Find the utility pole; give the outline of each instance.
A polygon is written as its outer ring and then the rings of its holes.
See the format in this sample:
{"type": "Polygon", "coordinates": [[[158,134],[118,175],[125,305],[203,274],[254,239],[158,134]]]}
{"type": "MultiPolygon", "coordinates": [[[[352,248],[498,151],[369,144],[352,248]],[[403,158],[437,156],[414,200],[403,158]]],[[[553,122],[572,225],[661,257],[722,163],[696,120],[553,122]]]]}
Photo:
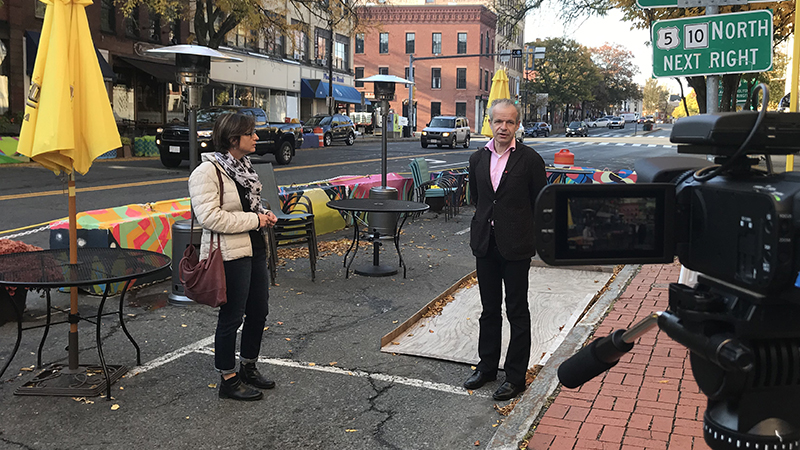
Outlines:
{"type": "Polygon", "coordinates": [[[330,31],[330,36],[326,45],[327,49],[326,51],[327,55],[328,77],[329,91],[327,100],[328,112],[330,116],[334,116],[334,111],[333,84],[333,46],[334,32],[332,20],[328,20],[328,28],[330,31]]]}

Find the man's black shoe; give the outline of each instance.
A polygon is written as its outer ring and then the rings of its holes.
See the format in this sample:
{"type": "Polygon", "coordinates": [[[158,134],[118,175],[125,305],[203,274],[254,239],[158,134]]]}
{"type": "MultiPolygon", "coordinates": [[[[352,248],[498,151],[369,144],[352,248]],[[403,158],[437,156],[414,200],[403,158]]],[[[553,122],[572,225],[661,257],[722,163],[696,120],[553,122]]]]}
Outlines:
{"type": "Polygon", "coordinates": [[[467,389],[477,389],[483,386],[486,382],[492,381],[496,379],[496,375],[492,376],[478,370],[477,370],[464,382],[463,386],[467,389]]]}
{"type": "Polygon", "coordinates": [[[500,401],[510,400],[515,397],[525,389],[525,385],[516,385],[507,381],[506,381],[495,391],[493,395],[493,399],[500,401]]]}

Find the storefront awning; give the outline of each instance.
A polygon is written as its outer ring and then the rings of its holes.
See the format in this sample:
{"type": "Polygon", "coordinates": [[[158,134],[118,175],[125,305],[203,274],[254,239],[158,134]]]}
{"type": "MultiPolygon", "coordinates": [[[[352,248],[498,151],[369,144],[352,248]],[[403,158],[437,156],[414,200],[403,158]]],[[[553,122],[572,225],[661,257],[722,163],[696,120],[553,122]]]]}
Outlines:
{"type": "MultiPolygon", "coordinates": [[[[301,98],[314,98],[323,99],[327,97],[329,92],[329,88],[328,83],[320,80],[308,79],[301,79],[301,98]]],[[[361,104],[361,93],[353,87],[333,83],[333,97],[337,102],[361,104]]],[[[365,100],[366,105],[372,104],[369,100],[365,100]]]]}
{"type": "MultiPolygon", "coordinates": [[[[40,31],[25,31],[26,47],[26,73],[28,76],[32,75],[37,54],[40,36],[40,31]]],[[[114,81],[116,76],[111,67],[99,51],[95,48],[100,67],[104,80],[114,81]]]]}
{"type": "Polygon", "coordinates": [[[167,64],[127,57],[118,56],[116,58],[143,72],[148,74],[160,81],[173,83],[177,82],[175,67],[173,64],[167,64]]]}

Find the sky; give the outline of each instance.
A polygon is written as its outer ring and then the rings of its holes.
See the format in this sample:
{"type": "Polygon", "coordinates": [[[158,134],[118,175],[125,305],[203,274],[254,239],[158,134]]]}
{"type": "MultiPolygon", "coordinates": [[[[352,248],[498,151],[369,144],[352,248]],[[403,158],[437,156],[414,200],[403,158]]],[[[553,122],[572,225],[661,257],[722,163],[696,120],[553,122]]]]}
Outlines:
{"type": "Polygon", "coordinates": [[[525,42],[554,37],[567,37],[589,47],[598,47],[605,43],[621,45],[634,54],[634,64],[639,67],[639,73],[633,78],[636,83],[643,85],[652,73],[652,49],[646,44],[649,40],[649,31],[639,29],[631,30],[630,22],[623,22],[621,12],[612,9],[605,17],[593,17],[583,21],[579,20],[569,25],[564,25],[557,15],[555,3],[551,1],[540,8],[529,12],[525,24],[525,42]]]}

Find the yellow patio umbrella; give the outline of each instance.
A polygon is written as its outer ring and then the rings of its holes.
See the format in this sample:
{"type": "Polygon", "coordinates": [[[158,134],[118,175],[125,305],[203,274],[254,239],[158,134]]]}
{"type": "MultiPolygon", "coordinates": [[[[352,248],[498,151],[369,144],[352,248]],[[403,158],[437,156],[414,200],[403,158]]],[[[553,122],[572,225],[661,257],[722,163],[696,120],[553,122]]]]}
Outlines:
{"type": "Polygon", "coordinates": [[[493,77],[485,115],[481,132],[482,135],[489,137],[493,137],[493,133],[490,125],[488,111],[494,101],[498,99],[510,99],[510,94],[508,82],[508,78],[504,69],[499,69],[493,77]]]}
{"type": "MultiPolygon", "coordinates": [[[[75,182],[74,170],[85,175],[95,158],[111,150],[121,147],[121,142],[92,40],[85,9],[92,0],[43,0],[47,5],[18,144],[17,151],[56,173],[68,172],[70,263],[77,264],[77,248],[75,182]]],[[[77,370],[77,324],[70,325],[70,370],[77,370]]],[[[77,314],[77,289],[71,289],[71,314],[77,314]]]]}

